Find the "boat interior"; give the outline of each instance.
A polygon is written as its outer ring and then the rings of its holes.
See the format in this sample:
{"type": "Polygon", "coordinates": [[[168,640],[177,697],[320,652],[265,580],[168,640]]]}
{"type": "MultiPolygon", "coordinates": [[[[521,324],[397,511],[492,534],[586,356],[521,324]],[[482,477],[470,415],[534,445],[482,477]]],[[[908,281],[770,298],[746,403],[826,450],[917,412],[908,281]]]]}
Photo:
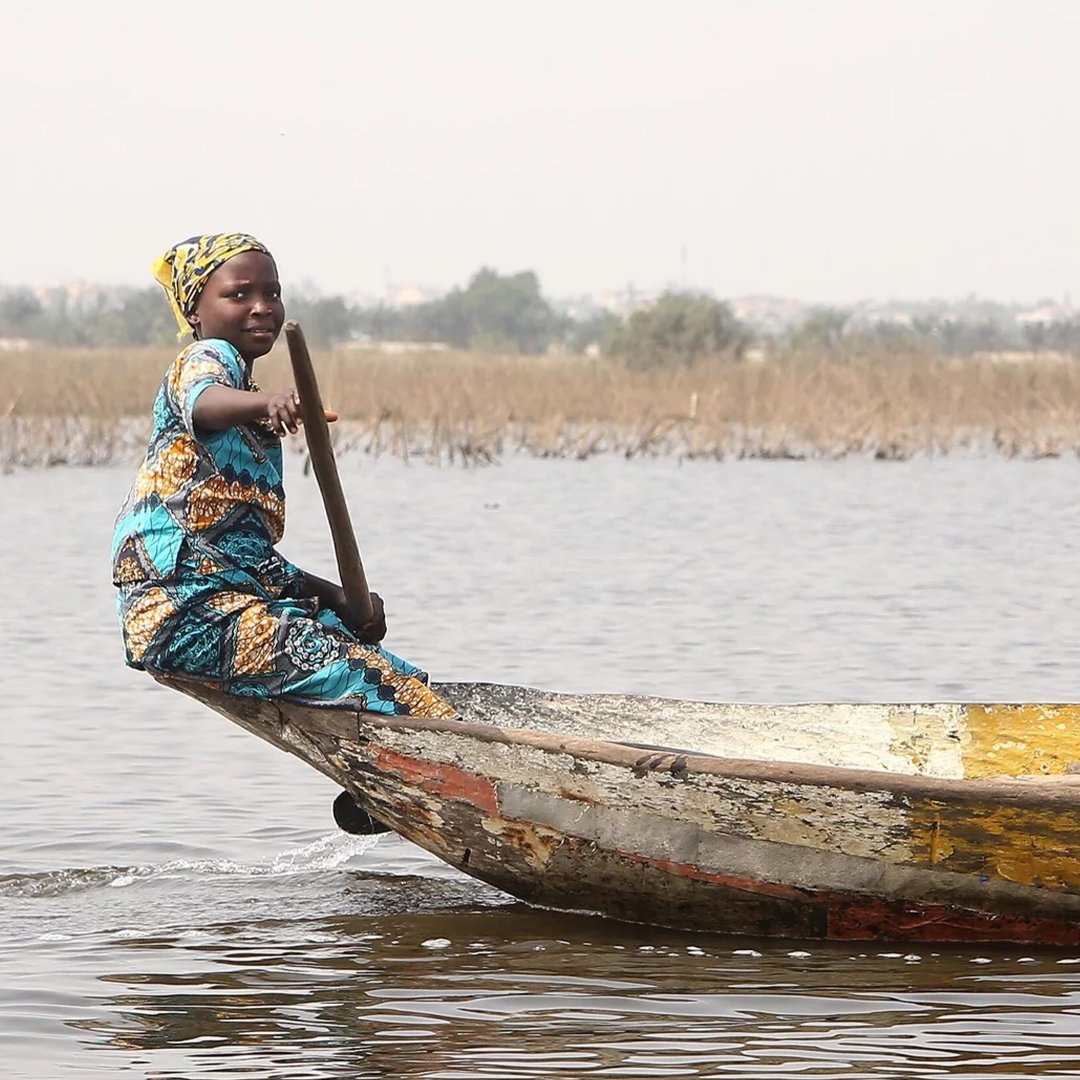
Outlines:
{"type": "Polygon", "coordinates": [[[465,719],[505,727],[572,735],[642,747],[744,759],[792,762],[874,770],[944,779],[968,779],[1000,777],[1067,778],[1080,784],[1080,704],[850,703],[757,704],[695,702],[644,696],[601,694],[577,695],[489,683],[442,683],[432,687],[458,707],[465,719]]]}

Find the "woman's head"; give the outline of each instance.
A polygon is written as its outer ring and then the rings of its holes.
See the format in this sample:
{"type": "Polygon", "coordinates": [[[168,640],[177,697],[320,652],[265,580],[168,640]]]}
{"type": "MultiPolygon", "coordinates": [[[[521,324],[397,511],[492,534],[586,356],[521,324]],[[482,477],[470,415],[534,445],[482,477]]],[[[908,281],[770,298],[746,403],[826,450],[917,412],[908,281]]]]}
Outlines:
{"type": "Polygon", "coordinates": [[[276,266],[270,253],[258,240],[246,234],[230,233],[194,237],[174,246],[155,264],[155,277],[164,287],[182,336],[190,331],[198,338],[221,338],[233,345],[245,360],[250,361],[270,351],[284,323],[284,312],[276,266]]]}

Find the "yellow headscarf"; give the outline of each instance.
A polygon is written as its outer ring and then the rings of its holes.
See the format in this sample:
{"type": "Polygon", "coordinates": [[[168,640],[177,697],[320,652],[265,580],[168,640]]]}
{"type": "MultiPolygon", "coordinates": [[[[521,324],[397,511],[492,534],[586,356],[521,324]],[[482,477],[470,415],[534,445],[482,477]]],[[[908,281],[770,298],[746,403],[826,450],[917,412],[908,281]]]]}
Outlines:
{"type": "Polygon", "coordinates": [[[179,329],[178,340],[193,330],[189,318],[193,314],[202,290],[212,272],[233,257],[247,251],[256,251],[270,254],[267,248],[251,235],[240,233],[223,233],[195,236],[173,246],[153,265],[154,277],[163,287],[179,329]]]}

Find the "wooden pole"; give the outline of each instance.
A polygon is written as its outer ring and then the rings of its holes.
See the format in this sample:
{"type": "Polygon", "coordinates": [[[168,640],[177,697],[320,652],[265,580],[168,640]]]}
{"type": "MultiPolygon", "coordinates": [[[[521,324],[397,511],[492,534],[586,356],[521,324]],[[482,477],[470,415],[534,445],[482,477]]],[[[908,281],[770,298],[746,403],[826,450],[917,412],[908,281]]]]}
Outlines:
{"type": "Polygon", "coordinates": [[[362,625],[373,617],[373,608],[354,532],[341,485],[322,401],[310,356],[301,328],[297,322],[289,321],[284,326],[296,387],[299,394],[309,455],[321,493],[332,537],[340,577],[350,614],[357,625],[362,625]]]}

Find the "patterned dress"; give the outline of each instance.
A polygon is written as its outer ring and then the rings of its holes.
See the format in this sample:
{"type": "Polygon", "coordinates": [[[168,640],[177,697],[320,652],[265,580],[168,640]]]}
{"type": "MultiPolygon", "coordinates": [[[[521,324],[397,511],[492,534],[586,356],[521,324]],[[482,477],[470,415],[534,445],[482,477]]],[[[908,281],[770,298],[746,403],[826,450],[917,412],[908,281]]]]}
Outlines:
{"type": "Polygon", "coordinates": [[[113,575],[128,665],[155,673],[207,681],[232,694],[255,696],[291,696],[319,704],[334,704],[383,713],[452,718],[457,712],[427,687],[425,673],[379,646],[360,644],[335,613],[302,596],[302,572],[274,549],[283,534],[285,509],[280,439],[260,423],[216,431],[196,427],[192,415],[199,394],[212,384],[250,390],[245,364],[231,344],[216,339],[192,343],[177,356],[167,373],[153,406],[153,429],[144,461],[116,523],[112,551],[113,575]]]}

